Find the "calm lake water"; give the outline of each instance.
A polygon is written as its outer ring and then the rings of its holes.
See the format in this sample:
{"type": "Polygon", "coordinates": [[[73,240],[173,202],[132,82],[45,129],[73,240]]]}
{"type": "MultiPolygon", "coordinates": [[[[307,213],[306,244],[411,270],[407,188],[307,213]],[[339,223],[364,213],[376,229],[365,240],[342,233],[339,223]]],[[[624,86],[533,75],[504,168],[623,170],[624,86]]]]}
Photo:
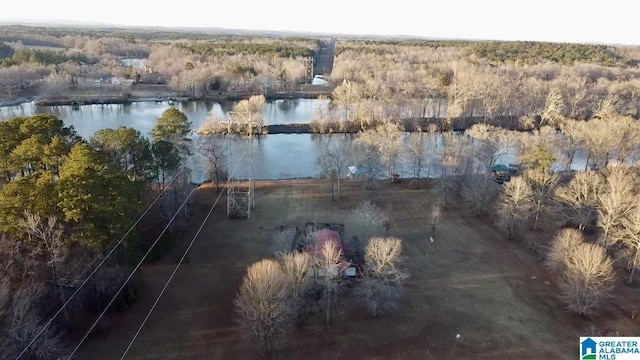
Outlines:
{"type": "MultiPolygon", "coordinates": [[[[134,127],[147,136],[155,124],[156,118],[171,106],[165,102],[161,103],[149,102],[139,102],[123,105],[93,105],[81,106],[79,110],[73,110],[71,106],[37,106],[32,102],[16,106],[0,107],[0,120],[6,120],[13,117],[22,117],[42,113],[54,115],[61,119],[68,125],[72,125],[81,136],[90,137],[98,131],[105,128],[116,128],[120,126],[134,127]]],[[[270,101],[265,104],[263,116],[269,124],[309,123],[314,117],[319,106],[327,110],[329,104],[328,100],[308,99],[287,99],[270,101]]],[[[204,121],[208,117],[212,115],[220,119],[224,119],[227,112],[232,110],[237,102],[221,102],[196,101],[192,102],[178,103],[174,106],[184,112],[193,124],[193,128],[197,129],[204,121]]]]}
{"type": "MultiPolygon", "coordinates": [[[[234,141],[230,146],[232,159],[238,158],[243,152],[247,160],[251,154],[252,162],[251,171],[254,179],[279,179],[316,177],[322,172],[317,162],[318,156],[329,146],[340,146],[345,155],[347,165],[355,165],[359,162],[357,152],[353,145],[353,136],[349,135],[279,134],[273,134],[252,140],[251,146],[245,141],[234,141]]],[[[0,107],[0,121],[19,116],[29,116],[40,113],[52,114],[63,120],[66,125],[74,127],[80,136],[89,138],[101,129],[123,126],[135,128],[148,136],[155,123],[156,118],[164,111],[170,107],[167,103],[140,102],[127,105],[99,105],[81,106],[79,110],[72,110],[70,106],[42,107],[29,103],[11,107],[0,107]]],[[[308,123],[313,119],[319,106],[327,110],[329,105],[328,100],[306,99],[273,100],[266,103],[263,115],[268,124],[308,123]]],[[[192,122],[194,129],[198,128],[210,114],[223,119],[225,113],[233,109],[234,102],[221,103],[200,101],[196,102],[177,103],[175,107],[184,112],[192,122]]],[[[424,134],[423,138],[427,145],[429,156],[424,163],[421,177],[440,177],[442,170],[442,154],[443,140],[441,135],[432,135],[424,134]]],[[[406,144],[411,136],[419,136],[412,134],[405,134],[404,139],[405,144],[396,171],[404,177],[413,177],[413,167],[406,148],[406,144]]],[[[201,182],[204,178],[204,160],[196,153],[187,163],[193,170],[193,182],[201,182]]],[[[516,149],[498,158],[497,163],[504,164],[514,163],[517,157],[516,149]]],[[[249,174],[249,161],[242,161],[235,173],[236,177],[243,177],[249,174]]],[[[585,155],[577,154],[571,167],[573,169],[584,169],[585,155]]]]}

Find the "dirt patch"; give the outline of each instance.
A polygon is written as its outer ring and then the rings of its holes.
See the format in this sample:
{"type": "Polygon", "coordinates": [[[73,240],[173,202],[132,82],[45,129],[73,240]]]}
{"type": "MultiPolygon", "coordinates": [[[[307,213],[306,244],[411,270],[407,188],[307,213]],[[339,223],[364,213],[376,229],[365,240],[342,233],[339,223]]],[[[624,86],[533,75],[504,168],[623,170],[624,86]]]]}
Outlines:
{"type": "MultiPolygon", "coordinates": [[[[407,269],[411,273],[399,312],[372,320],[347,289],[343,314],[335,318],[331,329],[324,328],[322,320],[311,318],[309,323],[295,327],[276,359],[495,359],[518,358],[575,359],[578,349],[578,338],[589,328],[614,330],[627,335],[638,332],[637,322],[631,319],[629,305],[613,301],[597,319],[583,319],[567,313],[556,298],[553,277],[542,268],[540,259],[519,242],[508,242],[484,219],[473,218],[455,202],[445,210],[432,244],[424,226],[431,203],[438,198],[427,182],[420,190],[410,189],[408,181],[398,184],[382,184],[374,195],[374,202],[392,210],[390,235],[403,238],[407,269]],[[461,336],[454,348],[456,333],[461,336]]],[[[247,359],[256,357],[256,349],[241,337],[235,324],[232,302],[246,268],[251,263],[268,256],[270,235],[282,225],[302,225],[308,221],[329,222],[349,224],[349,211],[369,196],[363,181],[345,181],[343,199],[331,202],[328,184],[313,179],[256,183],[256,210],[251,220],[227,220],[224,195],[192,249],[188,263],[183,265],[129,352],[128,359],[247,359]]],[[[141,300],[124,313],[112,315],[110,332],[104,337],[90,339],[83,346],[77,359],[112,359],[120,357],[217,195],[211,186],[197,190],[192,224],[177,248],[161,262],[144,267],[144,291],[141,300]]],[[[634,290],[627,287],[619,294],[627,296],[634,290]]]]}

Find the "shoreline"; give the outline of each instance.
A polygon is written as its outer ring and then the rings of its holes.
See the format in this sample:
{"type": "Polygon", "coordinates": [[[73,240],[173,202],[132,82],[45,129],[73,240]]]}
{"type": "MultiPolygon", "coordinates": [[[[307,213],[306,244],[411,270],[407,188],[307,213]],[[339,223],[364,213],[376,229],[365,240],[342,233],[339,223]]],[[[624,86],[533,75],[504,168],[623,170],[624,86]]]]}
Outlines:
{"type": "Polygon", "coordinates": [[[83,96],[65,95],[54,99],[38,96],[0,101],[0,107],[5,107],[18,106],[27,103],[34,102],[36,106],[68,106],[99,105],[107,105],[130,104],[138,102],[180,102],[203,101],[237,101],[245,99],[255,95],[264,95],[267,100],[277,100],[303,98],[306,99],[316,99],[321,96],[331,96],[331,90],[325,89],[319,89],[315,91],[295,91],[271,93],[252,93],[248,92],[236,93],[225,93],[198,97],[190,96],[177,96],[167,93],[161,93],[156,96],[141,96],[131,95],[127,96],[101,95],[83,96]]]}

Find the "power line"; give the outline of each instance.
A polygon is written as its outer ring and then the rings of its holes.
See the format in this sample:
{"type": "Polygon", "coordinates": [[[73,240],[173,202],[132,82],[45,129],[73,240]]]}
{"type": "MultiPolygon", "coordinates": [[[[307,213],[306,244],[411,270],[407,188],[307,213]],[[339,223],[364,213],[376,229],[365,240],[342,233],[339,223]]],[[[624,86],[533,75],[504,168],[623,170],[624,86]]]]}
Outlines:
{"type": "MultiPolygon", "coordinates": [[[[114,246],[116,249],[126,237],[132,228],[136,226],[141,219],[151,208],[167,190],[168,188],[163,186],[163,188],[159,195],[155,197],[155,199],[147,201],[147,204],[142,208],[146,209],[144,214],[140,215],[137,221],[133,223],[130,227],[128,231],[123,237],[117,244],[113,245],[114,241],[110,243],[109,246],[114,246]]],[[[183,165],[176,174],[169,179],[168,183],[172,182],[183,172],[186,167],[187,166],[183,165]]],[[[89,269],[97,259],[97,256],[83,271],[78,277],[82,277],[89,269]]]]}
{"type": "MultiPolygon", "coordinates": [[[[162,191],[130,227],[127,231],[113,247],[91,273],[79,286],[60,308],[44,326],[21,352],[16,359],[19,359],[29,348],[44,332],[71,301],[80,291],[85,284],[93,277],[100,268],[115,251],[131,232],[134,228],[150,210],[165,192],[168,189],[165,187],[162,191]]],[[[91,267],[97,258],[95,258],[80,275],[81,276],[91,267]]],[[[178,175],[184,171],[184,165],[179,172],[175,174],[171,181],[173,181],[178,175]]],[[[50,307],[47,312],[51,309],[50,307]]]]}
{"type": "MultiPolygon", "coordinates": [[[[100,320],[106,313],[120,293],[129,282],[136,272],[167,230],[171,225],[193,193],[198,189],[198,187],[194,187],[185,199],[159,235],[138,263],[134,268],[104,309],[81,339],[67,359],[71,359],[91,332],[97,325],[100,320]]],[[[208,172],[208,171],[203,171],[202,181],[208,172]]],[[[206,169],[209,170],[210,166],[206,169]]]]}
{"type": "MultiPolygon", "coordinates": [[[[142,206],[136,217],[139,222],[141,219],[155,203],[164,193],[168,188],[164,188],[154,199],[149,199],[143,207],[142,206]],[[143,209],[145,210],[143,215],[143,209]]],[[[99,256],[95,256],[84,269],[79,275],[75,276],[77,278],[83,278],[84,276],[99,258],[99,256]]],[[[113,247],[117,248],[128,234],[128,232],[126,232],[122,239],[114,246],[114,242],[115,244],[117,238],[114,238],[108,245],[105,249],[113,247]]],[[[171,182],[181,174],[185,168],[184,164],[181,169],[168,181],[171,182]]],[[[138,224],[132,218],[127,226],[129,226],[128,231],[138,224]]],[[[48,314],[56,305],[55,303],[52,303],[43,314],[48,314]]],[[[61,306],[63,310],[66,304],[61,306]]],[[[100,269],[101,264],[96,267],[100,269]]],[[[54,315],[54,319],[58,315],[54,315]]],[[[88,277],[91,278],[93,274],[88,277]]],[[[71,297],[75,296],[74,293],[71,297]]],[[[36,340],[38,336],[37,334],[36,340]]],[[[26,349],[28,349],[29,345],[26,349]]],[[[108,257],[109,255],[105,256],[108,257]]]]}
{"type": "MultiPolygon", "coordinates": [[[[121,357],[121,360],[125,358],[139,334],[157,305],[159,301],[168,287],[171,281],[177,272],[203,228],[221,197],[223,192],[220,192],[216,199],[196,233],[168,279],[146,316],[121,357]]],[[[227,180],[225,187],[228,185],[240,162],[239,159],[227,180]]],[[[246,148],[240,158],[241,160],[246,153],[246,148]]]]}

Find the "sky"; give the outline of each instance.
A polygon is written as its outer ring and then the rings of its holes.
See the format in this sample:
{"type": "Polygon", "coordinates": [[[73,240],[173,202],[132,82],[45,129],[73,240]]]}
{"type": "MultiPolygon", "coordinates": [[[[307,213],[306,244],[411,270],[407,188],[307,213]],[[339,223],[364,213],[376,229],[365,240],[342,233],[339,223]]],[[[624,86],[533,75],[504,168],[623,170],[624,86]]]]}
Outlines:
{"type": "Polygon", "coordinates": [[[566,0],[540,0],[532,1],[504,0],[441,0],[437,1],[419,0],[364,1],[358,0],[318,0],[314,1],[288,0],[180,0],[176,1],[116,0],[97,2],[74,0],[36,0],[16,1],[3,0],[0,22],[21,21],[59,22],[64,21],[118,25],[180,27],[216,27],[238,29],[312,32],[369,35],[407,35],[442,38],[467,39],[522,40],[624,44],[640,45],[640,30],[637,26],[640,3],[630,0],[584,1],[566,0]]]}

